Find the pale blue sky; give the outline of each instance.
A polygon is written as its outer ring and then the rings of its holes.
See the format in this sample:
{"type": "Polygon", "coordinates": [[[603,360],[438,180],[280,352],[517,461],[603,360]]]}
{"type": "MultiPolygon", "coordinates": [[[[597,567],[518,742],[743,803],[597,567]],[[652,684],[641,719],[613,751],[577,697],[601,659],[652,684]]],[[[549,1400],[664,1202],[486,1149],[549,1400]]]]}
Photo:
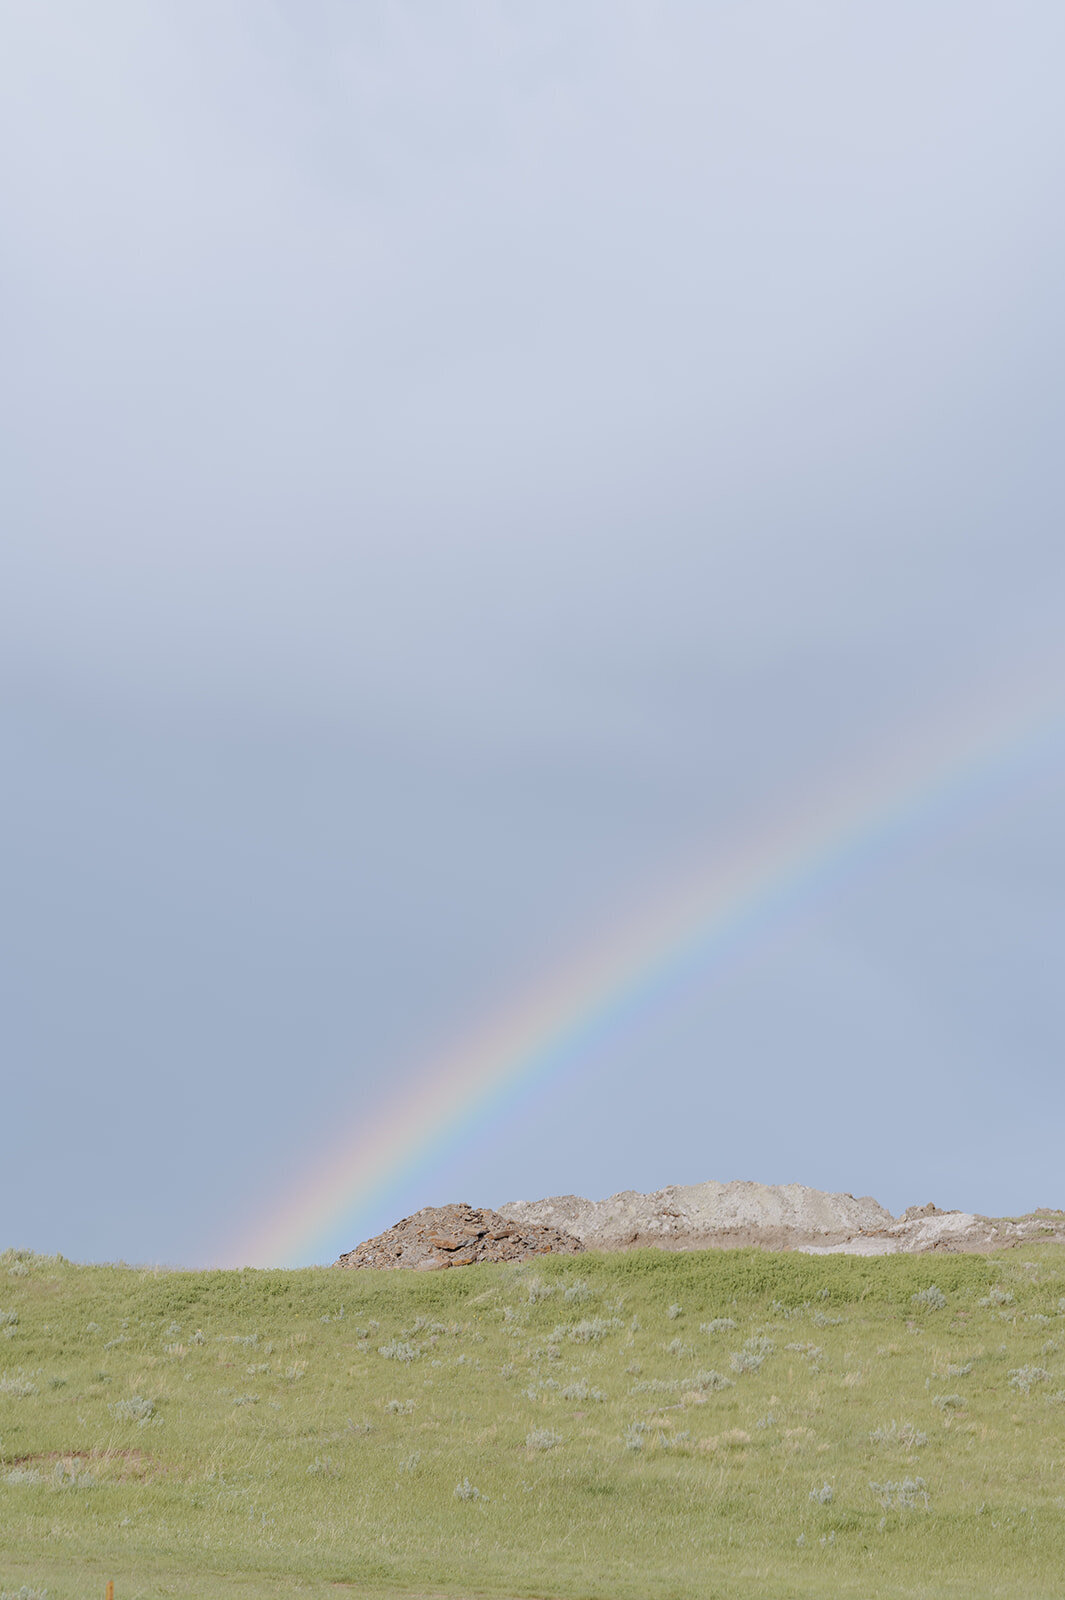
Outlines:
{"type": "MultiPolygon", "coordinates": [[[[1057,3],[965,3],[351,4],[303,0],[71,4],[7,0],[0,15],[0,286],[5,306],[0,661],[5,763],[2,1021],[4,1185],[0,1241],[89,1257],[200,1263],[315,1159],[342,1120],[396,1092],[435,1051],[727,841],[987,695],[1062,670],[1065,111],[1060,91],[1065,14],[1057,3]]],[[[761,943],[727,979],[694,985],[511,1112],[336,1226],[336,1249],[421,1205],[749,1176],[994,1211],[1062,1203],[1065,762],[1051,740],[989,803],[960,812],[761,943]]]]}

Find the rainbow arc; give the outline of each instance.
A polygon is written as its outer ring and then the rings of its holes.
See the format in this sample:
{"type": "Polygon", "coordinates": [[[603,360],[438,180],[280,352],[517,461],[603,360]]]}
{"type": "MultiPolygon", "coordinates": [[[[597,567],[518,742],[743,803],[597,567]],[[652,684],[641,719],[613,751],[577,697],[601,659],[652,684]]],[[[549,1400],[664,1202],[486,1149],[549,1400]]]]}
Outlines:
{"type": "Polygon", "coordinates": [[[701,871],[690,873],[684,885],[638,910],[629,923],[518,997],[478,1029],[434,1057],[375,1112],[345,1131],[325,1160],[290,1184],[258,1227],[226,1253],[233,1262],[255,1265],[294,1265],[309,1262],[343,1222],[354,1228],[376,1199],[506,1109],[508,1101],[579,1066],[593,1045],[695,972],[710,979],[731,959],[804,905],[935,826],[977,804],[988,791],[1018,780],[1031,758],[1051,748],[1065,718],[1065,695],[1047,690],[1048,674],[1040,673],[1037,687],[982,707],[966,721],[954,717],[826,789],[701,871]]]}

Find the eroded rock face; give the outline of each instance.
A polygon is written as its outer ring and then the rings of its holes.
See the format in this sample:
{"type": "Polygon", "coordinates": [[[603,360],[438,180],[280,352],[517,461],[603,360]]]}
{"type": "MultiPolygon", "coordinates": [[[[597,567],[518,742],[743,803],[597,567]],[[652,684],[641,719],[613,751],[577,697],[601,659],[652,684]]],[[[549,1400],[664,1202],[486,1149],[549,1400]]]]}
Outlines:
{"type": "Polygon", "coordinates": [[[647,1246],[676,1250],[754,1246],[768,1249],[870,1255],[939,1251],[982,1252],[1038,1241],[1065,1241],[1065,1212],[1041,1210],[1020,1218],[995,1219],[964,1212],[943,1210],[932,1202],[908,1208],[898,1219],[872,1198],[820,1191],[800,1185],[767,1185],[745,1181],[674,1186],[647,1195],[626,1191],[597,1202],[571,1195],[538,1201],[505,1203],[500,1213],[524,1225],[533,1222],[564,1228],[590,1249],[614,1250],[647,1246]]]}
{"type": "Polygon", "coordinates": [[[586,1248],[615,1250],[650,1245],[671,1249],[758,1245],[769,1248],[800,1248],[805,1244],[838,1244],[861,1233],[892,1226],[893,1215],[871,1198],[828,1193],[798,1185],[766,1185],[748,1181],[708,1182],[701,1184],[671,1187],[646,1195],[627,1190],[596,1203],[573,1195],[532,1202],[510,1202],[500,1207],[503,1215],[515,1221],[561,1227],[581,1240],[586,1248]]]}
{"type": "Polygon", "coordinates": [[[550,1253],[574,1254],[585,1248],[574,1235],[553,1226],[515,1220],[486,1209],[475,1209],[464,1202],[440,1207],[428,1207],[341,1256],[334,1265],[346,1268],[394,1268],[429,1270],[471,1265],[477,1262],[513,1261],[550,1253]]]}
{"type": "Polygon", "coordinates": [[[670,1187],[648,1195],[627,1191],[597,1202],[571,1195],[530,1202],[509,1202],[496,1211],[475,1209],[466,1204],[427,1208],[341,1257],[336,1266],[428,1269],[467,1265],[481,1261],[515,1261],[539,1254],[654,1247],[673,1250],[744,1247],[867,1255],[945,1251],[985,1252],[1038,1241],[1065,1241],[1065,1212],[1044,1209],[1020,1218],[995,1219],[964,1212],[943,1210],[933,1203],[908,1208],[898,1219],[872,1198],[822,1192],[799,1185],[769,1185],[738,1181],[670,1187]]]}

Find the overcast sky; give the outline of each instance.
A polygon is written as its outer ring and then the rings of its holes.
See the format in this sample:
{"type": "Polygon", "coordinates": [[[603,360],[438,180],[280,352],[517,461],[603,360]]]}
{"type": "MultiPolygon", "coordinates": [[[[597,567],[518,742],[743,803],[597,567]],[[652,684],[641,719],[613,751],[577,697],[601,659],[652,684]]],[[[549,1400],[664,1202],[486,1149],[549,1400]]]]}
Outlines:
{"type": "MultiPolygon", "coordinates": [[[[350,4],[335,0],[4,0],[0,10],[0,281],[3,309],[0,630],[4,840],[0,1242],[91,1258],[202,1264],[314,1162],[343,1123],[393,1097],[441,1049],[753,825],[770,827],[845,775],[1017,683],[1052,685],[1063,664],[1064,9],[1054,0],[837,0],[350,4]]],[[[997,1212],[1065,1202],[1061,1157],[1065,1095],[1065,760],[1052,734],[988,799],[954,810],[750,949],[732,972],[694,980],[541,1089],[335,1227],[336,1251],[420,1206],[745,1177],[997,1212]]]]}

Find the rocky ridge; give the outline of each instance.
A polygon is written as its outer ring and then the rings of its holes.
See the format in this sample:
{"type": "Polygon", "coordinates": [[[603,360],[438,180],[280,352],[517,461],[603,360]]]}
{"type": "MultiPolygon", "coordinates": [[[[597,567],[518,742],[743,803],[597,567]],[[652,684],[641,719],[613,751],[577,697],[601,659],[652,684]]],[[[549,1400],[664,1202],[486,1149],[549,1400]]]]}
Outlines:
{"type": "Polygon", "coordinates": [[[542,1254],[654,1247],[671,1250],[752,1247],[822,1254],[839,1253],[874,1255],[936,1251],[984,1252],[1036,1241],[1065,1242],[1065,1211],[1040,1210],[1020,1218],[994,1218],[927,1205],[910,1207],[897,1218],[872,1198],[820,1191],[796,1184],[774,1186],[742,1181],[667,1187],[650,1195],[626,1191],[596,1202],[572,1194],[535,1201],[510,1201],[495,1211],[459,1204],[426,1208],[339,1258],[336,1266],[432,1270],[489,1261],[515,1261],[542,1254]]]}
{"type": "Polygon", "coordinates": [[[678,1250],[752,1246],[820,1253],[842,1252],[867,1255],[938,1250],[980,1252],[1041,1240],[1065,1241],[1065,1212],[1041,1210],[1021,1218],[995,1219],[960,1211],[944,1211],[933,1204],[908,1208],[898,1219],[872,1198],[820,1191],[796,1184],[774,1186],[742,1181],[669,1187],[646,1196],[629,1190],[597,1202],[574,1196],[502,1204],[500,1214],[522,1224],[536,1223],[565,1229],[588,1249],[617,1250],[649,1246],[678,1250]]]}

